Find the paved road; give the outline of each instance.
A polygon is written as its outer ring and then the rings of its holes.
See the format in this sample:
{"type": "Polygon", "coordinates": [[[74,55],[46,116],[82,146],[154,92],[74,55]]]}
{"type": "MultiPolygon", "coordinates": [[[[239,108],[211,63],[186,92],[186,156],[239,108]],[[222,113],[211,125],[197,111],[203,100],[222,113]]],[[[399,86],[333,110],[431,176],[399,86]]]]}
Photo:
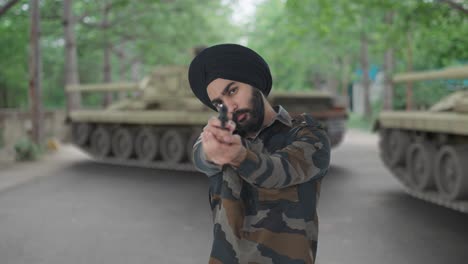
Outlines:
{"type": "MultiPolygon", "coordinates": [[[[207,183],[204,175],[198,174],[112,166],[97,164],[70,148],[63,148],[61,152],[40,163],[0,168],[0,264],[32,263],[45,264],[110,263],[114,264],[165,263],[206,263],[210,247],[211,221],[207,201],[207,183]]],[[[345,143],[334,151],[331,169],[323,185],[319,211],[320,217],[319,264],[379,264],[410,263],[423,264],[441,263],[468,264],[468,216],[413,199],[403,192],[399,185],[381,165],[375,145],[377,138],[352,130],[347,136],[345,143]]]]}
{"type": "Polygon", "coordinates": [[[430,264],[443,263],[464,264],[468,263],[468,215],[456,212],[412,198],[403,191],[400,185],[384,168],[378,157],[377,142],[377,137],[353,131],[347,135],[345,143],[333,153],[333,165],[323,187],[320,208],[319,264],[353,263],[374,264],[430,264]]]}

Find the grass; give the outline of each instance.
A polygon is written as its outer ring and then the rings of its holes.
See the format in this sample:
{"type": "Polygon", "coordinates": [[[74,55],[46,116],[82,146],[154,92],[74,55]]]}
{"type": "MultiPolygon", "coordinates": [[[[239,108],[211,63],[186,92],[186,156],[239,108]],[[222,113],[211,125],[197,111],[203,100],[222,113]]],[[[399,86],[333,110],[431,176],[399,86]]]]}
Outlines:
{"type": "Polygon", "coordinates": [[[24,139],[19,140],[15,143],[14,147],[16,154],[16,160],[19,161],[31,161],[39,159],[39,158],[43,153],[43,149],[41,146],[37,145],[32,141],[28,138],[24,138],[24,139]]]}
{"type": "Polygon", "coordinates": [[[352,112],[348,112],[349,116],[348,122],[347,123],[347,127],[357,129],[362,131],[371,132],[373,133],[372,129],[375,122],[378,118],[380,113],[382,110],[382,101],[378,101],[371,104],[371,116],[368,120],[362,115],[352,112]]]}
{"type": "Polygon", "coordinates": [[[373,121],[374,119],[372,118],[369,120],[358,114],[350,112],[349,114],[349,118],[347,122],[347,126],[348,128],[352,128],[368,132],[370,132],[372,131],[373,121]]]}

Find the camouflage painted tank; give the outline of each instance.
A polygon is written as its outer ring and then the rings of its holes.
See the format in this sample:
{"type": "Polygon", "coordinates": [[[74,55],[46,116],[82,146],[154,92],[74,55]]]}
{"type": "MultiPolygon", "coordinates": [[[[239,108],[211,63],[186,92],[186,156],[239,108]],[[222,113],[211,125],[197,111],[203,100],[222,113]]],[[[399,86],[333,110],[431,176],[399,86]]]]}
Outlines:
{"type": "MultiPolygon", "coordinates": [[[[70,112],[68,119],[71,125],[73,143],[91,155],[97,160],[110,163],[179,170],[194,170],[190,160],[193,144],[200,134],[204,125],[211,116],[216,115],[212,110],[206,107],[192,94],[187,77],[187,67],[166,67],[158,69],[138,83],[93,84],[67,87],[68,92],[125,92],[139,95],[133,98],[120,100],[103,110],[77,110],[70,112]]],[[[332,96],[322,93],[279,93],[268,96],[271,104],[282,104],[291,114],[307,112],[326,123],[333,147],[339,144],[343,137],[347,115],[345,108],[337,104],[332,96]]]]}
{"type": "MultiPolygon", "coordinates": [[[[427,111],[386,111],[381,113],[375,128],[379,130],[380,140],[379,147],[382,161],[391,171],[406,187],[408,192],[415,197],[460,211],[468,213],[468,91],[462,90],[452,94],[435,104],[427,111]]],[[[449,68],[438,71],[402,74],[394,76],[394,82],[420,81],[438,79],[461,79],[468,78],[468,67],[449,68]]]]}

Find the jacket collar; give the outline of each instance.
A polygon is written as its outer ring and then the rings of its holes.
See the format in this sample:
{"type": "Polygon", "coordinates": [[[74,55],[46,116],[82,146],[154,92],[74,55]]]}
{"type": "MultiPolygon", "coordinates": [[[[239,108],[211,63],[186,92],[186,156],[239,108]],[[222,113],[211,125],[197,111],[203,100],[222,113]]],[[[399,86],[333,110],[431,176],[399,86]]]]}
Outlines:
{"type": "Polygon", "coordinates": [[[280,105],[272,107],[276,111],[276,115],[272,121],[266,126],[259,130],[253,138],[249,138],[252,139],[256,139],[261,132],[275,123],[275,121],[278,121],[286,125],[287,126],[292,127],[292,119],[288,112],[280,105]]]}
{"type": "Polygon", "coordinates": [[[292,119],[288,112],[280,105],[274,107],[275,112],[277,112],[276,118],[275,118],[273,122],[277,120],[290,127],[292,127],[292,119]]]}

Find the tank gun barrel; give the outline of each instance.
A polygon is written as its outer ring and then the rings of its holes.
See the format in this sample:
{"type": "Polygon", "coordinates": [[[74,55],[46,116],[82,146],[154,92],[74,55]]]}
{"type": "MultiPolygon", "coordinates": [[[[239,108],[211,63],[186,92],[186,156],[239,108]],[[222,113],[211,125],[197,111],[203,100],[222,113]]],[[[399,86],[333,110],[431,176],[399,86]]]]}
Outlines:
{"type": "Polygon", "coordinates": [[[112,92],[131,91],[138,90],[140,86],[139,83],[135,82],[136,83],[109,83],[95,84],[73,85],[67,85],[66,87],[66,91],[69,92],[112,92]]]}
{"type": "Polygon", "coordinates": [[[451,67],[439,70],[428,71],[416,72],[403,73],[394,75],[393,80],[394,83],[398,83],[416,81],[421,81],[443,79],[459,79],[468,78],[468,66],[461,66],[457,67],[451,67]]]}

